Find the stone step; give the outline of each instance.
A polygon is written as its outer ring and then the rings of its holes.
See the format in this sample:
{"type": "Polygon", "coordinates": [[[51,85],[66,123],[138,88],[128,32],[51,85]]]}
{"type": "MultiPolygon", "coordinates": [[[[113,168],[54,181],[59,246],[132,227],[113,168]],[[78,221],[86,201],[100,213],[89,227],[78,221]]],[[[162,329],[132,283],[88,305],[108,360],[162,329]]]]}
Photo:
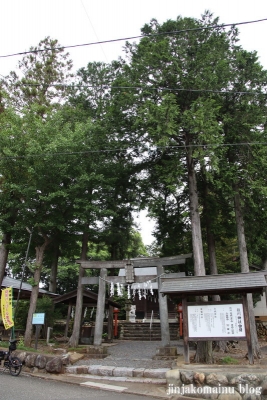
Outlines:
{"type": "MultiPolygon", "coordinates": [[[[123,332],[140,332],[148,333],[150,332],[149,328],[148,330],[146,329],[124,329],[123,332]]],[[[161,329],[151,329],[152,334],[153,333],[160,333],[161,331],[161,329]]],[[[170,333],[175,333],[179,332],[176,330],[172,330],[171,328],[170,333]]]]}
{"type": "MultiPolygon", "coordinates": [[[[124,331],[123,334],[123,336],[128,336],[132,335],[137,336],[159,336],[161,335],[161,331],[155,332],[150,332],[134,331],[124,331]]],[[[177,332],[170,332],[171,337],[172,336],[176,336],[177,338],[177,332]]]]}
{"type": "MultiPolygon", "coordinates": [[[[121,324],[122,326],[129,327],[135,326],[138,327],[142,327],[146,329],[149,329],[150,327],[150,325],[144,324],[137,324],[133,323],[131,324],[121,324]]],[[[178,325],[169,325],[169,329],[176,328],[178,329],[178,325]]],[[[158,325],[152,325],[152,328],[156,328],[159,327],[160,329],[160,324],[156,324],[158,325]]]]}
{"type": "MultiPolygon", "coordinates": [[[[150,339],[151,338],[137,337],[132,336],[130,337],[124,337],[120,340],[123,340],[128,341],[126,340],[133,341],[160,341],[161,339],[161,337],[153,337],[150,339]]],[[[171,338],[171,340],[176,340],[175,338],[171,338]]]]}
{"type": "MultiPolygon", "coordinates": [[[[152,340],[156,341],[157,340],[161,341],[161,327],[159,322],[153,323],[150,331],[150,322],[138,322],[134,323],[126,322],[122,322],[120,328],[121,333],[120,335],[120,339],[127,340],[136,340],[140,341],[143,340],[147,341],[152,340]]],[[[169,323],[170,337],[171,340],[178,340],[178,323],[169,323]]]]}
{"type": "MultiPolygon", "coordinates": [[[[128,331],[130,332],[124,332],[119,335],[123,337],[130,336],[139,336],[148,337],[152,336],[153,337],[158,336],[156,337],[161,336],[161,332],[144,332],[136,331],[138,332],[130,331],[132,332],[128,331]]],[[[178,332],[170,332],[170,336],[179,339],[177,333],[178,332]]]]}
{"type": "MultiPolygon", "coordinates": [[[[119,323],[126,326],[126,325],[130,326],[135,325],[146,326],[150,326],[150,322],[129,322],[119,321],[119,323]]],[[[177,326],[179,325],[178,322],[169,322],[169,326],[177,326]]],[[[160,326],[160,322],[154,322],[153,321],[152,326],[160,326]]]]}
{"type": "MultiPolygon", "coordinates": [[[[161,337],[152,337],[151,339],[149,338],[139,337],[141,336],[137,337],[132,336],[130,337],[124,337],[120,339],[123,340],[128,341],[126,340],[133,341],[161,341],[161,337]]],[[[178,339],[176,338],[172,338],[171,336],[170,340],[174,341],[178,339]]]]}

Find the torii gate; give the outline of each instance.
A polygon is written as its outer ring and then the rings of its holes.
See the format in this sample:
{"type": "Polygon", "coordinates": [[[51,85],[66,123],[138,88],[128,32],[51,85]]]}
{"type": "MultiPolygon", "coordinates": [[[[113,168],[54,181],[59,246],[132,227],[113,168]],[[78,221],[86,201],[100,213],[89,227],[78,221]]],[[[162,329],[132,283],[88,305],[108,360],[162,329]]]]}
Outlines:
{"type": "MultiPolygon", "coordinates": [[[[119,261],[84,261],[80,260],[76,261],[85,269],[100,269],[100,277],[82,277],[82,285],[89,284],[99,284],[94,338],[94,346],[100,346],[102,342],[103,327],[106,285],[106,281],[123,284],[140,283],[146,282],[155,278],[154,276],[134,276],[134,267],[157,267],[158,292],[161,288],[161,283],[160,276],[164,274],[164,267],[179,264],[185,264],[187,258],[191,258],[193,254],[188,254],[171,257],[157,258],[152,257],[148,258],[137,258],[119,261]],[[107,276],[107,269],[117,269],[119,268],[125,268],[125,276],[107,276]]],[[[170,338],[168,318],[168,309],[166,296],[158,296],[159,303],[161,334],[161,342],[163,347],[170,346],[170,338]]],[[[171,273],[164,276],[166,277],[173,278],[181,277],[181,273],[176,274],[171,273]]]]}

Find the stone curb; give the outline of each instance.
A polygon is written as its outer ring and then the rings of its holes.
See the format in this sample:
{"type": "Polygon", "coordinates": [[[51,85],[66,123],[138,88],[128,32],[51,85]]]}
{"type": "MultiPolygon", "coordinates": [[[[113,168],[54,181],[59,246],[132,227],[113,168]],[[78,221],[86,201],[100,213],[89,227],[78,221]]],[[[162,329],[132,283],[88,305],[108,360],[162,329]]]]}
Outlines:
{"type": "Polygon", "coordinates": [[[69,377],[77,378],[81,378],[94,381],[99,381],[104,380],[102,381],[123,382],[127,382],[139,384],[141,383],[157,385],[166,385],[166,378],[163,379],[159,378],[147,378],[129,377],[125,376],[125,377],[108,376],[104,376],[87,374],[79,374],[65,373],[64,376],[69,377]]]}
{"type": "Polygon", "coordinates": [[[169,368],[150,369],[138,368],[117,367],[97,365],[93,365],[89,366],[85,365],[78,366],[65,366],[65,373],[72,374],[85,374],[97,376],[113,377],[117,377],[124,378],[124,377],[131,378],[140,378],[157,379],[166,380],[166,372],[169,371],[169,368]]]}

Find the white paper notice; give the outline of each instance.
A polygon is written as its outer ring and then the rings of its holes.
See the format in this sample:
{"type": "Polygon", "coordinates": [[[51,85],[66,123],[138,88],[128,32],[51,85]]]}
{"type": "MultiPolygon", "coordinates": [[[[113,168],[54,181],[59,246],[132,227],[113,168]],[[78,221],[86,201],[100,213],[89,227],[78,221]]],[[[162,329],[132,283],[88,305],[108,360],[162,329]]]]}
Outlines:
{"type": "Polygon", "coordinates": [[[205,305],[187,306],[188,314],[188,323],[189,337],[191,338],[196,337],[237,337],[246,337],[245,331],[243,307],[243,304],[228,304],[210,305],[205,305]]]}

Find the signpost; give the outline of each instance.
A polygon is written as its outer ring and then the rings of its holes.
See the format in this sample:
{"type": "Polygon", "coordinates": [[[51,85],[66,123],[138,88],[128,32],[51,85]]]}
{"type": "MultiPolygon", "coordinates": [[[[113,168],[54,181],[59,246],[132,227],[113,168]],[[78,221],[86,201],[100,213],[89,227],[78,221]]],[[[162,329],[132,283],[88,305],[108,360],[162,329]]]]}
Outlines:
{"type": "Polygon", "coordinates": [[[35,344],[35,348],[37,351],[38,338],[40,331],[42,325],[44,325],[45,317],[45,313],[34,313],[32,319],[32,324],[35,325],[36,325],[36,331],[35,344]]]}

